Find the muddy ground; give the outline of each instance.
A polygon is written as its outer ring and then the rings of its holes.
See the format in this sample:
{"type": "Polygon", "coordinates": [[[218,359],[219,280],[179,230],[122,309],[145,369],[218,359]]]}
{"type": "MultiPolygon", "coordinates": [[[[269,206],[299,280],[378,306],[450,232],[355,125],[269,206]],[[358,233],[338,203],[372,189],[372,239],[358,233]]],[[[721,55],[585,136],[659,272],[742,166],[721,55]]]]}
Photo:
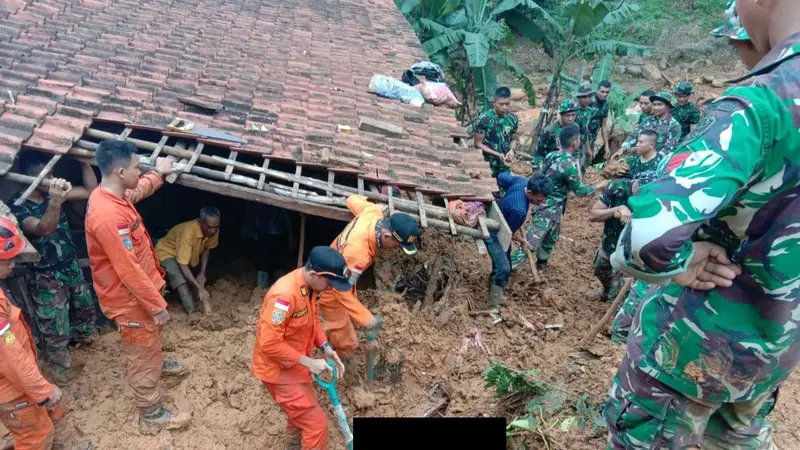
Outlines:
{"type": "MultiPolygon", "coordinates": [[[[386,320],[385,332],[380,336],[381,354],[373,393],[354,386],[339,388],[349,416],[497,416],[496,401],[480,375],[492,359],[517,369],[537,369],[542,380],[567,381],[568,404],[587,392],[597,405],[602,399],[624,351],[611,345],[606,334],[598,336],[591,347],[593,357],[581,360],[574,358],[581,336],[601,317],[607,305],[592,298],[601,287],[592,276],[592,263],[601,228],[583,220],[591,200],[572,198],[548,274],[549,282],[543,290],[532,287],[527,266],[514,275],[504,311],[505,323],[490,328],[485,317],[468,315],[467,310],[487,309],[489,256],[479,256],[473,242],[454,242],[428,231],[417,259],[380,258],[376,265],[376,285],[382,289],[394,286],[398,272],[404,272],[410,288],[409,296],[427,297],[419,302],[374,289],[361,292],[361,299],[386,320]],[[435,278],[431,291],[420,291],[415,276],[407,276],[424,264],[447,274],[445,283],[435,278]],[[473,345],[478,331],[489,353],[473,345]],[[563,323],[561,330],[545,330],[544,325],[563,323]],[[520,315],[535,329],[525,327],[520,315]]],[[[68,414],[65,422],[74,435],[91,439],[95,449],[145,450],[281,449],[285,417],[249,371],[255,324],[264,291],[254,289],[255,275],[234,263],[230,275],[217,280],[210,289],[215,315],[187,317],[176,302],[170,305],[171,321],[164,329],[163,343],[167,356],[181,361],[192,371],[181,383],[164,389],[167,402],[193,414],[194,422],[189,430],[146,436],[137,432],[137,413],[124,378],[118,334],[107,331],[93,347],[74,350],[74,360],[84,367],[75,381],[64,390],[68,414]]],[[[800,379],[796,375],[786,384],[773,418],[777,427],[776,443],[783,449],[800,448],[800,404],[799,399],[800,379]]],[[[603,437],[577,430],[562,432],[557,425],[549,431],[550,449],[603,449],[603,437]]],[[[342,448],[342,440],[332,420],[330,424],[331,448],[342,448]]],[[[540,439],[530,438],[531,448],[545,448],[540,439]]]]}

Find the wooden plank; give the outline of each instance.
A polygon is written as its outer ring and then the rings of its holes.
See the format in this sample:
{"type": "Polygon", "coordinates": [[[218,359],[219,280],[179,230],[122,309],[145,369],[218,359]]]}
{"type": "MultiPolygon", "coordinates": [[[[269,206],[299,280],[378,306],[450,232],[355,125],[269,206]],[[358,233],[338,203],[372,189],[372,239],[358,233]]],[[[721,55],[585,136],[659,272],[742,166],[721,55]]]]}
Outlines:
{"type": "Polygon", "coordinates": [[[484,255],[488,253],[488,249],[487,248],[484,240],[480,239],[475,239],[476,246],[478,251],[479,255],[484,255]]]}
{"type": "MultiPolygon", "coordinates": [[[[168,175],[165,179],[168,183],[173,184],[178,178],[181,174],[183,172],[179,170],[168,175]]],[[[189,158],[183,158],[178,162],[178,167],[185,167],[189,160],[189,158]]],[[[186,146],[184,142],[177,142],[175,148],[186,149],[186,146]]],[[[194,148],[190,148],[191,151],[194,148]]],[[[194,145],[196,144],[191,144],[194,145]]]]}
{"type": "Polygon", "coordinates": [[[446,197],[444,198],[443,198],[445,203],[445,207],[447,211],[447,215],[450,231],[452,235],[456,235],[457,234],[456,229],[456,225],[453,220],[452,215],[450,212],[449,207],[449,201],[446,197]]]}
{"type": "Polygon", "coordinates": [[[490,235],[487,227],[485,217],[479,215],[478,220],[481,232],[483,233],[485,239],[489,239],[490,235]]]}
{"type": "Polygon", "coordinates": [[[397,125],[366,116],[362,116],[359,123],[359,130],[383,135],[389,137],[402,138],[405,134],[403,128],[397,125]]]}
{"type": "Polygon", "coordinates": [[[198,143],[195,148],[192,157],[189,161],[187,165],[181,172],[190,172],[192,167],[194,166],[198,159],[204,147],[204,143],[198,143]]]}
{"type": "Polygon", "coordinates": [[[300,183],[299,182],[299,178],[301,175],[302,170],[302,166],[301,165],[297,165],[295,171],[295,177],[297,181],[294,182],[292,189],[292,197],[296,199],[297,195],[300,183]]]}
{"type": "Polygon", "coordinates": [[[427,215],[425,209],[424,198],[422,193],[416,190],[416,195],[419,208],[419,213],[421,225],[422,228],[428,228],[427,215]]]}
{"type": "MultiPolygon", "coordinates": [[[[511,243],[512,233],[496,201],[492,201],[487,211],[487,218],[492,220],[499,224],[497,231],[496,229],[498,240],[505,251],[509,250],[511,243]]],[[[489,226],[489,222],[487,219],[487,227],[489,226]]]]}
{"type": "Polygon", "coordinates": [[[389,185],[388,188],[388,199],[389,215],[394,214],[395,210],[394,205],[394,196],[393,194],[394,190],[394,186],[389,185]]]}
{"type": "Polygon", "coordinates": [[[14,203],[15,206],[20,206],[30,195],[39,185],[42,181],[53,168],[56,163],[60,160],[63,155],[61,154],[57,154],[52,157],[45,166],[42,170],[28,187],[22,194],[14,203]]]}
{"type": "Polygon", "coordinates": [[[362,177],[358,177],[358,192],[357,190],[358,195],[364,195],[364,180],[362,177]]]}
{"type": "MultiPolygon", "coordinates": [[[[266,177],[266,173],[263,172],[259,174],[257,189],[262,191],[266,177]]],[[[268,170],[269,165],[270,163],[270,159],[265,158],[262,164],[262,168],[264,171],[268,170]]]]}
{"type": "Polygon", "coordinates": [[[159,141],[155,149],[151,155],[150,159],[154,165],[157,158],[158,158],[162,150],[169,138],[168,136],[162,136],[162,137],[159,141]]]}
{"type": "Polygon", "coordinates": [[[297,268],[302,267],[304,262],[303,259],[306,234],[306,214],[300,213],[300,224],[299,247],[297,261],[297,268]]]}
{"type": "Polygon", "coordinates": [[[123,131],[117,138],[117,140],[124,141],[127,139],[133,130],[132,128],[126,127],[123,131]]]}
{"type": "Polygon", "coordinates": [[[329,170],[328,175],[328,185],[327,196],[332,198],[333,194],[332,190],[334,186],[335,173],[329,170]]]}
{"type": "MultiPolygon", "coordinates": [[[[226,166],[225,170],[226,180],[229,180],[234,168],[234,164],[230,164],[226,166]]],[[[238,155],[238,152],[232,150],[229,155],[228,159],[234,163],[235,163],[236,160],[238,155]]]]}

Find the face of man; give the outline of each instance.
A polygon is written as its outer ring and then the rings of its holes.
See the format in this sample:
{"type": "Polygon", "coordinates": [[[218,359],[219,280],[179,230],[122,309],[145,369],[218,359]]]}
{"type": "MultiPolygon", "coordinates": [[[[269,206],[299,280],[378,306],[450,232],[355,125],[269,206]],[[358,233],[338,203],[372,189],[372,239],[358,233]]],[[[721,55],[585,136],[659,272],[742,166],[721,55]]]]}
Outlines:
{"type": "Polygon", "coordinates": [[[599,87],[596,94],[598,99],[602,101],[604,101],[607,99],[610,92],[610,88],[604,87],[599,87]]]}
{"type": "Polygon", "coordinates": [[[664,118],[669,112],[669,108],[664,102],[656,100],[656,101],[652,102],[652,110],[653,114],[660,118],[664,118]]]}
{"type": "Polygon", "coordinates": [[[686,105],[689,101],[689,96],[687,95],[676,95],[676,99],[678,104],[681,106],[686,105]]]}
{"type": "Polygon", "coordinates": [[[312,291],[317,292],[323,292],[332,289],[332,285],[328,279],[323,276],[319,275],[315,272],[310,272],[307,280],[308,284],[312,291]]]}
{"type": "Polygon", "coordinates": [[[494,99],[493,103],[495,111],[498,116],[503,116],[507,114],[509,109],[510,102],[511,102],[510,98],[504,98],[500,97],[494,99]]]}
{"type": "Polygon", "coordinates": [[[585,108],[588,106],[591,101],[591,96],[584,96],[578,98],[578,103],[581,108],[585,108]]]}
{"type": "Polygon", "coordinates": [[[532,193],[526,189],[525,193],[528,200],[531,205],[538,205],[542,204],[546,200],[546,196],[542,193],[532,193]]]}
{"type": "Polygon", "coordinates": [[[762,58],[762,56],[754,45],[752,41],[729,40],[729,42],[737,51],[743,64],[749,69],[754,68],[762,58]]]}
{"type": "Polygon", "coordinates": [[[218,233],[220,226],[220,217],[209,216],[202,220],[200,222],[202,232],[205,237],[211,237],[218,233]]]}
{"type": "Polygon", "coordinates": [[[561,121],[561,125],[565,127],[574,123],[576,118],[577,114],[574,110],[570,112],[560,114],[561,121]]]}
{"type": "MultiPolygon", "coordinates": [[[[765,55],[772,49],[769,40],[770,23],[771,15],[776,13],[776,10],[784,0],[737,0],[736,4],[736,8],[741,24],[747,31],[753,45],[753,50],[760,55],[765,55]]],[[[734,44],[735,48],[739,49],[739,44],[734,44]]],[[[743,62],[747,65],[749,64],[743,57],[743,62]]],[[[734,41],[739,43],[748,41],[734,41]]]]}
{"type": "Polygon", "coordinates": [[[654,151],[656,142],[654,138],[650,136],[644,135],[639,135],[635,149],[636,153],[640,155],[647,154],[651,151],[654,151]]]}
{"type": "Polygon", "coordinates": [[[649,97],[643,95],[639,97],[639,103],[641,111],[646,114],[651,114],[653,113],[652,108],[652,104],[650,101],[649,97]]]}
{"type": "Polygon", "coordinates": [[[127,167],[119,167],[114,170],[119,176],[123,182],[124,187],[127,189],[135,189],[138,185],[140,174],[138,157],[136,155],[132,155],[131,160],[127,167]]]}

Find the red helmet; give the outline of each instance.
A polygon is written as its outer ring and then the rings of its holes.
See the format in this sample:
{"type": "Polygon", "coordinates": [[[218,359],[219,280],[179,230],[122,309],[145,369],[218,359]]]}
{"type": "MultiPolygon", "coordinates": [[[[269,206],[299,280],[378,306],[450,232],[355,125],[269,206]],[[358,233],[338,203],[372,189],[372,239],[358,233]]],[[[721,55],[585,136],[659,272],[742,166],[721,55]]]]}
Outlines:
{"type": "Polygon", "coordinates": [[[11,260],[20,254],[24,249],[26,244],[17,227],[8,219],[4,217],[0,217],[0,260],[11,260]]]}

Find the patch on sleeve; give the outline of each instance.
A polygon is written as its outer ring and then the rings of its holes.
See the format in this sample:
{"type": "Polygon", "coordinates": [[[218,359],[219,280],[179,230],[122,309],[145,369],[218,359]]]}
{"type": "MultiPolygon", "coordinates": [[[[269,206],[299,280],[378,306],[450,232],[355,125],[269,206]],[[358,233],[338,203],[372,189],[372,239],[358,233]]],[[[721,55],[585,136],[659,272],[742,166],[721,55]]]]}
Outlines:
{"type": "Polygon", "coordinates": [[[133,249],[132,241],[130,235],[125,235],[122,239],[124,245],[127,250],[132,251],[133,249]]]}
{"type": "Polygon", "coordinates": [[[290,304],[290,302],[286,300],[279,298],[276,301],[274,306],[276,310],[281,310],[285,312],[288,312],[290,304]]]}
{"type": "Polygon", "coordinates": [[[352,269],[351,271],[356,274],[360,275],[363,274],[364,270],[364,267],[359,265],[355,265],[352,269]]]}
{"type": "Polygon", "coordinates": [[[118,224],[117,226],[118,234],[121,235],[125,235],[130,234],[130,229],[128,225],[126,224],[118,224]]]}
{"type": "Polygon", "coordinates": [[[286,313],[280,310],[276,309],[272,311],[272,321],[274,325],[281,325],[284,321],[286,317],[286,313]]]}
{"type": "Polygon", "coordinates": [[[10,322],[6,321],[1,323],[0,324],[0,334],[3,338],[3,343],[8,346],[13,346],[16,342],[16,337],[11,328],[10,322]]]}

